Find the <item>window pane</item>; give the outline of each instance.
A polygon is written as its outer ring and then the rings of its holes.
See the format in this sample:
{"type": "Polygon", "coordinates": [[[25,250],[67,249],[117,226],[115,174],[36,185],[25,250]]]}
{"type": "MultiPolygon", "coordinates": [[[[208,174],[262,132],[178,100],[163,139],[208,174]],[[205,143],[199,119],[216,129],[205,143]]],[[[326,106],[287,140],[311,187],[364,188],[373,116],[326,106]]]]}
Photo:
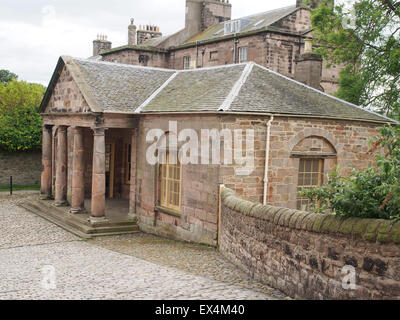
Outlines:
{"type": "MultiPolygon", "coordinates": [[[[305,189],[310,189],[314,187],[322,185],[323,171],[323,159],[300,159],[299,165],[298,184],[298,189],[297,187],[298,192],[305,189]]],[[[306,210],[311,207],[312,208],[319,203],[311,203],[307,198],[299,197],[298,195],[297,208],[300,210],[306,210]]]]}
{"type": "Polygon", "coordinates": [[[161,188],[162,195],[161,196],[161,203],[162,205],[172,209],[179,210],[180,205],[181,177],[181,167],[180,163],[174,164],[169,164],[170,157],[168,152],[167,154],[167,164],[160,166],[161,188]]]}

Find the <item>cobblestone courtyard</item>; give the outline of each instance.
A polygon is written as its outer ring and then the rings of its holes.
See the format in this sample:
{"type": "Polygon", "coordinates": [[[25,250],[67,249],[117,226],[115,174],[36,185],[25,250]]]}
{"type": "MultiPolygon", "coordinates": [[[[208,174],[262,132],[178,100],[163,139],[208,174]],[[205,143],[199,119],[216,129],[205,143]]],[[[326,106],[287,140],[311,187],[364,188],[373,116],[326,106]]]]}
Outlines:
{"type": "Polygon", "coordinates": [[[0,299],[162,299],[191,299],[209,300],[229,299],[258,300],[285,299],[284,295],[266,286],[253,281],[221,256],[214,248],[168,240],[143,233],[99,238],[88,241],[84,241],[45,220],[30,213],[18,206],[18,202],[37,195],[30,193],[19,193],[11,197],[4,193],[0,194],[0,299]],[[43,284],[43,269],[47,265],[55,268],[55,289],[44,289],[43,284]]]}

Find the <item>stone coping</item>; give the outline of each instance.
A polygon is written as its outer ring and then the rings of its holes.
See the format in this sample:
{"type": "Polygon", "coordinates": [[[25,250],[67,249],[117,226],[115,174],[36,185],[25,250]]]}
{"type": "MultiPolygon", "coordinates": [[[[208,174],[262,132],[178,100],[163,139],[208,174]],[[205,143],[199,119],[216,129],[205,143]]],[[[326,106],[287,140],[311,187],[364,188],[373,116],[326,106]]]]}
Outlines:
{"type": "Polygon", "coordinates": [[[254,218],[268,221],[273,224],[288,228],[324,234],[341,235],[370,242],[389,243],[400,244],[400,222],[390,220],[351,218],[346,219],[330,214],[323,214],[300,211],[292,209],[269,206],[244,200],[236,196],[234,191],[226,187],[222,192],[221,196],[222,202],[225,206],[235,211],[254,218]]]}

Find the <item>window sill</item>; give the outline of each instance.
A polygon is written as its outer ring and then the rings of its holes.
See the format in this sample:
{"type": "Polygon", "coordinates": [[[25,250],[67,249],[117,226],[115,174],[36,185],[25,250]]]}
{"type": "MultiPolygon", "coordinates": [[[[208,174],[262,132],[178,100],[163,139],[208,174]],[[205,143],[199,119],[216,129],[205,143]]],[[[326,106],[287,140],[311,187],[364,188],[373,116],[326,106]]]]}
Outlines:
{"type": "Polygon", "coordinates": [[[178,211],[171,209],[159,206],[157,206],[154,208],[158,211],[162,212],[162,213],[177,217],[182,217],[182,214],[178,211]]]}

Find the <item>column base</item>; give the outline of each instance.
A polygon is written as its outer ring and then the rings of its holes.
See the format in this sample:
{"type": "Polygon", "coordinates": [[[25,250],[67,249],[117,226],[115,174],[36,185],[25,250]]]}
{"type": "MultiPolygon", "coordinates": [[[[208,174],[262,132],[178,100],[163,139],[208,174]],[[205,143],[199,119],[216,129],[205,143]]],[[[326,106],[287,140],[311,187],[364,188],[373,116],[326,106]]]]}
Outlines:
{"type": "Polygon", "coordinates": [[[99,226],[110,223],[109,222],[109,221],[105,216],[103,217],[96,217],[90,216],[89,221],[91,225],[95,227],[98,226],[99,226]]]}
{"type": "Polygon", "coordinates": [[[129,213],[127,219],[128,222],[132,222],[137,224],[139,221],[139,216],[135,213],[129,213]]]}
{"type": "Polygon", "coordinates": [[[69,213],[74,214],[83,214],[87,213],[86,209],[82,208],[71,208],[69,211],[69,213]]]}
{"type": "Polygon", "coordinates": [[[69,206],[68,202],[66,201],[55,201],[54,206],[57,207],[65,207],[69,206]]]}
{"type": "Polygon", "coordinates": [[[54,197],[52,195],[40,194],[40,195],[39,199],[42,200],[54,200],[54,197]]]}

